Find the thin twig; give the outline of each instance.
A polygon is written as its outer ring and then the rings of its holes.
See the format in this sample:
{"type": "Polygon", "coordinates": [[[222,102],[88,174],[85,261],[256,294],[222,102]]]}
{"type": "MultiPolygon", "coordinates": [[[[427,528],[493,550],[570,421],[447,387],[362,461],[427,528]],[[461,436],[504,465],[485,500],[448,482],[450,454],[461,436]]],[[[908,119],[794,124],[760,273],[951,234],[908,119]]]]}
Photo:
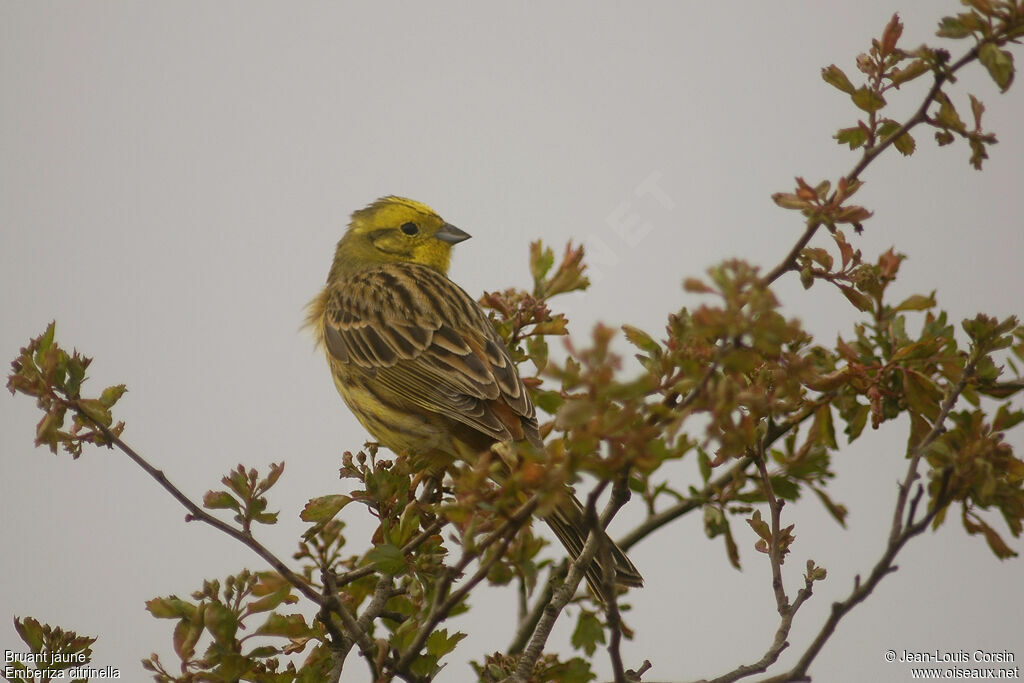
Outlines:
{"type": "Polygon", "coordinates": [[[529,519],[539,502],[539,497],[534,495],[514,512],[501,527],[489,534],[475,547],[473,552],[465,552],[457,565],[449,569],[446,575],[437,589],[434,601],[429,615],[422,625],[413,641],[395,664],[396,671],[406,671],[437,626],[470,591],[486,577],[493,565],[501,559],[520,527],[529,519]],[[491,557],[479,567],[472,577],[461,585],[459,589],[446,596],[455,578],[459,575],[490,546],[497,544],[491,557]]]}
{"type": "MultiPolygon", "coordinates": [[[[610,632],[609,641],[607,648],[613,672],[615,683],[627,683],[620,650],[621,645],[622,631],[621,615],[618,607],[617,598],[614,582],[614,566],[611,562],[611,554],[607,551],[603,554],[607,555],[604,573],[609,577],[604,582],[608,599],[605,609],[607,618],[607,625],[610,632]]],[[[607,537],[604,537],[604,545],[607,545],[607,537]]]]}
{"type": "MultiPolygon", "coordinates": [[[[946,69],[935,72],[933,84],[920,106],[911,117],[904,122],[897,130],[887,137],[879,144],[865,149],[858,163],[846,174],[845,178],[849,184],[858,179],[861,173],[883,152],[905,133],[927,120],[927,110],[934,102],[943,85],[948,81],[951,76],[964,66],[978,57],[979,44],[946,69]]],[[[821,225],[817,222],[811,222],[785,258],[762,279],[762,285],[766,287],[772,283],[784,273],[795,269],[800,253],[813,237],[821,225]]]]}
{"type": "MultiPolygon", "coordinates": [[[[439,520],[435,520],[401,548],[401,554],[406,555],[412,552],[423,543],[438,532],[443,527],[443,523],[439,520]]],[[[374,573],[376,567],[372,564],[367,565],[347,572],[337,576],[336,581],[339,587],[374,573]]]]}
{"type": "Polygon", "coordinates": [[[309,582],[294,572],[281,560],[252,536],[207,513],[167,479],[164,473],[153,466],[107,427],[91,418],[79,408],[77,400],[66,401],[67,406],[76,412],[80,418],[89,422],[102,433],[109,443],[115,446],[139,466],[176,499],[189,512],[186,521],[197,520],[207,524],[230,536],[247,546],[274,568],[280,575],[306,597],[318,605],[323,605],[323,598],[309,582]]]}
{"type": "MultiPolygon", "coordinates": [[[[618,540],[617,544],[622,550],[626,551],[661,527],[703,505],[715,495],[738,477],[742,476],[753,462],[753,458],[745,457],[740,459],[722,474],[707,483],[700,492],[648,517],[636,527],[618,540]]],[[[765,446],[769,446],[810,417],[822,406],[828,404],[835,396],[835,392],[827,392],[805,406],[801,411],[784,422],[771,426],[765,440],[765,446]]]]}
{"type": "Polygon", "coordinates": [[[768,545],[768,553],[772,576],[772,586],[779,614],[784,615],[789,609],[789,600],[784,587],[781,574],[782,552],[779,543],[781,532],[781,511],[784,503],[775,496],[765,461],[765,449],[762,442],[755,458],[756,464],[761,477],[763,490],[769,508],[771,527],[771,539],[768,545]]]}
{"type": "MultiPolygon", "coordinates": [[[[601,557],[602,574],[601,578],[603,594],[607,596],[605,608],[607,626],[610,633],[607,649],[612,667],[615,683],[626,683],[627,679],[624,669],[620,650],[622,635],[622,622],[617,600],[615,563],[612,557],[611,546],[611,541],[607,534],[599,534],[599,540],[600,544],[598,553],[601,557]]],[[[612,498],[620,500],[620,506],[629,500],[628,477],[624,475],[616,480],[612,493],[612,498]]]]}
{"type": "Polygon", "coordinates": [[[512,655],[520,653],[528,642],[543,614],[544,609],[551,601],[555,587],[558,583],[564,581],[568,571],[567,561],[563,561],[550,569],[548,578],[531,611],[519,623],[515,636],[506,651],[512,655]]]}
{"type": "Polygon", "coordinates": [[[323,625],[330,637],[327,643],[328,648],[331,652],[332,665],[328,677],[328,683],[339,683],[344,667],[344,663],[351,648],[352,642],[336,625],[331,615],[332,611],[328,606],[330,602],[337,594],[337,588],[332,579],[332,572],[326,568],[321,571],[321,579],[324,595],[324,599],[318,614],[317,618],[323,625]]]}
{"type": "Polygon", "coordinates": [[[519,660],[515,673],[509,677],[509,681],[523,682],[529,680],[532,670],[540,656],[556,620],[575,593],[576,589],[594,558],[599,548],[603,531],[614,516],[625,502],[623,498],[618,496],[611,496],[600,516],[595,515],[596,501],[608,484],[608,480],[602,480],[588,496],[585,511],[586,519],[597,521],[589,523],[590,529],[581,554],[569,563],[569,570],[564,583],[554,591],[553,598],[545,607],[542,617],[534,630],[533,635],[519,660]]]}
{"type": "MultiPolygon", "coordinates": [[[[359,625],[353,616],[341,601],[330,570],[325,570],[321,573],[324,584],[324,596],[320,619],[330,631],[331,618],[330,613],[336,614],[340,617],[345,632],[341,640],[340,653],[342,660],[350,648],[353,641],[359,645],[360,653],[368,663],[375,678],[379,676],[374,655],[374,645],[366,630],[359,625]]],[[[335,638],[337,633],[331,633],[335,638]]]]}
{"type": "Polygon", "coordinates": [[[942,404],[929,432],[921,442],[914,447],[906,473],[898,495],[889,539],[885,551],[865,582],[857,581],[849,596],[842,602],[833,603],[831,613],[813,641],[797,663],[789,672],[767,679],[761,683],[805,680],[807,670],[846,613],[870,595],[881,580],[887,575],[895,571],[894,559],[903,546],[913,537],[922,533],[948,502],[947,496],[951,470],[944,471],[938,492],[928,513],[918,521],[914,520],[919,502],[925,490],[920,485],[904,521],[908,491],[917,475],[917,469],[921,456],[942,432],[944,423],[971,376],[974,365],[973,361],[968,363],[959,381],[953,386],[942,404]]]}
{"type": "Polygon", "coordinates": [[[911,453],[906,475],[899,487],[888,544],[893,544],[903,529],[904,523],[904,514],[908,493],[914,481],[918,476],[917,471],[920,460],[927,448],[943,433],[945,421],[966,386],[969,377],[973,375],[976,365],[975,361],[971,360],[966,365],[957,384],[951,389],[941,405],[939,413],[927,435],[914,448],[911,453]]]}
{"type": "MultiPolygon", "coordinates": [[[[809,667],[833,633],[839,622],[850,610],[869,596],[885,576],[895,571],[894,558],[906,543],[913,537],[923,533],[936,516],[948,503],[948,485],[951,473],[948,469],[943,475],[939,492],[930,511],[918,521],[907,526],[894,543],[888,545],[866,581],[856,582],[854,588],[846,599],[841,602],[833,603],[830,615],[811,644],[791,670],[782,674],[762,680],[760,683],[779,683],[808,680],[806,673],[809,667]]],[[[915,499],[924,491],[922,487],[915,499]]]]}

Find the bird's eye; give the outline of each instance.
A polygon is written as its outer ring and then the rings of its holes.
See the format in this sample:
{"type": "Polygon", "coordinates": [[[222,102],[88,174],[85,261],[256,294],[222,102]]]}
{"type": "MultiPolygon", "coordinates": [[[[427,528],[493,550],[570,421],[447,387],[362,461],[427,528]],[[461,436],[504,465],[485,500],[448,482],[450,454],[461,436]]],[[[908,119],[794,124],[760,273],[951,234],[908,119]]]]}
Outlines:
{"type": "Polygon", "coordinates": [[[411,222],[406,222],[400,227],[403,233],[410,236],[415,235],[420,231],[417,225],[411,222]]]}

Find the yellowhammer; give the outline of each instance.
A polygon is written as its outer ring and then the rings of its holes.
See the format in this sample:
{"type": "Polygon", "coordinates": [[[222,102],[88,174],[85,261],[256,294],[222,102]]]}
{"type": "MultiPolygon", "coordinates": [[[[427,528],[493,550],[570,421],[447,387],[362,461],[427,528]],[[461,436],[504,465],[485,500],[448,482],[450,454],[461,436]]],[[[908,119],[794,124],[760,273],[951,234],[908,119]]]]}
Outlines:
{"type": "MultiPolygon", "coordinates": [[[[447,277],[452,246],[471,236],[444,221],[428,206],[402,197],[387,196],[354,213],[349,228],[339,242],[324,290],[310,304],[309,321],[324,348],[336,386],[351,411],[378,442],[402,456],[426,460],[441,470],[458,459],[471,462],[496,443],[525,440],[538,449],[543,448],[532,403],[503,342],[476,301],[447,277]]],[[[581,553],[587,533],[581,504],[567,487],[563,500],[544,519],[573,558],[581,553]]],[[[642,586],[642,577],[623,552],[612,543],[616,583],[625,586],[642,586]]],[[[600,563],[595,560],[586,571],[587,582],[598,597],[606,601],[600,563]]]]}

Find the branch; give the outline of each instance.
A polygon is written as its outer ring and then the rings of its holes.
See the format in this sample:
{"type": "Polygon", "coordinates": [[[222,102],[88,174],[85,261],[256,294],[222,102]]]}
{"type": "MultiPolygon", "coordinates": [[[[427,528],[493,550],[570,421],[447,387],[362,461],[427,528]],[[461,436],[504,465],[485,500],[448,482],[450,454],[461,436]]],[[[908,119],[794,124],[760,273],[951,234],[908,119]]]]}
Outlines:
{"type": "MultiPolygon", "coordinates": [[[[806,672],[809,667],[827,641],[833,634],[839,622],[850,610],[869,596],[881,580],[887,575],[897,570],[893,560],[905,543],[925,530],[939,512],[948,502],[948,484],[952,472],[947,470],[943,475],[939,493],[936,497],[934,505],[922,519],[907,526],[897,539],[896,543],[887,545],[886,551],[874,567],[866,582],[861,583],[858,576],[853,590],[845,601],[833,603],[831,613],[812,643],[796,665],[788,672],[762,680],[760,683],[779,683],[808,680],[806,672]]],[[[920,486],[910,506],[915,509],[924,491],[920,486]]]]}
{"type": "MultiPolygon", "coordinates": [[[[649,516],[640,524],[621,538],[617,543],[622,550],[626,551],[661,527],[703,505],[738,476],[747,470],[754,460],[749,457],[744,457],[718,477],[708,482],[700,492],[665,509],[649,516]]],[[[766,448],[813,415],[818,408],[830,402],[835,396],[836,392],[827,392],[805,406],[803,410],[781,424],[771,426],[765,441],[766,448]]]]}
{"type": "MultiPolygon", "coordinates": [[[[251,535],[211,515],[200,507],[168,480],[162,471],[156,468],[104,425],[94,420],[77,406],[77,401],[66,401],[67,405],[101,432],[108,442],[120,450],[145,471],[176,499],[190,513],[185,519],[204,522],[241,542],[270,564],[274,569],[302,594],[321,607],[321,620],[326,626],[332,622],[324,610],[337,614],[341,620],[346,632],[340,641],[335,663],[330,675],[338,674],[339,678],[345,657],[353,641],[359,643],[361,652],[375,671],[373,644],[368,635],[366,628],[360,625],[337,597],[336,584],[327,597],[329,583],[325,583],[325,595],[321,596],[306,580],[294,572],[281,560],[251,535]]],[[[409,543],[423,543],[424,531],[409,543]]]]}
{"type": "Polygon", "coordinates": [[[592,520],[586,542],[580,555],[569,563],[569,570],[564,583],[554,591],[552,600],[546,606],[529,643],[520,659],[515,672],[508,680],[517,683],[524,683],[531,679],[531,673],[541,654],[556,620],[575,593],[577,587],[601,546],[603,531],[614,516],[625,502],[625,497],[612,495],[598,519],[596,512],[596,501],[608,484],[608,480],[602,480],[587,497],[586,510],[586,519],[592,520]]]}
{"type": "Polygon", "coordinates": [[[518,508],[501,527],[488,535],[476,548],[474,552],[465,552],[456,567],[449,568],[437,589],[430,614],[421,626],[414,639],[395,665],[395,671],[402,672],[407,670],[439,623],[446,618],[452,609],[459,604],[470,591],[487,576],[490,570],[503,556],[521,526],[529,519],[539,502],[539,498],[536,494],[518,508]],[[442,600],[452,585],[454,578],[462,573],[468,565],[478,558],[482,552],[496,542],[497,546],[494,553],[487,561],[482,563],[473,576],[455,591],[442,600]]]}
{"type": "Polygon", "coordinates": [[[608,600],[606,607],[607,623],[610,633],[609,642],[607,648],[612,666],[615,683],[626,683],[627,679],[623,666],[620,649],[622,634],[622,623],[617,601],[617,594],[614,582],[614,565],[608,547],[609,540],[606,536],[602,536],[602,555],[605,555],[604,570],[602,580],[608,600]]]}
{"type": "Polygon", "coordinates": [[[568,571],[567,562],[563,562],[551,568],[547,580],[530,613],[521,620],[514,637],[507,649],[507,653],[512,655],[520,653],[528,642],[543,614],[545,607],[551,602],[556,584],[564,580],[568,571]]]}
{"type": "Polygon", "coordinates": [[[374,656],[374,647],[366,629],[359,624],[338,597],[338,588],[330,570],[324,568],[322,575],[324,593],[322,605],[318,617],[332,637],[332,656],[336,659],[331,673],[337,672],[339,682],[344,661],[354,642],[358,642],[361,653],[368,663],[375,681],[380,675],[374,656]],[[330,613],[338,614],[346,632],[342,634],[334,624],[330,613]]]}
{"type": "Polygon", "coordinates": [[[778,611],[780,615],[785,615],[789,610],[789,600],[784,588],[781,573],[781,568],[783,553],[779,543],[781,532],[781,512],[784,502],[775,496],[767,470],[764,443],[759,445],[759,451],[755,459],[762,483],[771,518],[771,539],[768,545],[768,553],[772,575],[772,585],[778,611]]]}
{"type": "Polygon", "coordinates": [[[154,467],[106,426],[94,420],[79,407],[77,400],[64,401],[67,406],[76,412],[82,419],[86,420],[102,433],[109,443],[115,446],[139,466],[176,499],[189,513],[186,517],[186,521],[199,520],[234,538],[251,549],[269,564],[296,589],[317,605],[323,606],[323,598],[304,578],[295,573],[281,560],[251,535],[230,525],[205,511],[168,480],[162,471],[154,467]]]}
{"type": "MultiPolygon", "coordinates": [[[[412,552],[432,536],[440,531],[444,524],[436,519],[400,549],[403,555],[412,552]]],[[[336,584],[340,587],[359,579],[374,573],[375,569],[373,563],[365,566],[349,571],[336,577],[336,584]]]]}
{"type": "Polygon", "coordinates": [[[806,680],[807,670],[826,642],[833,634],[840,620],[854,607],[868,597],[883,578],[897,569],[894,563],[895,556],[910,539],[922,533],[948,503],[948,487],[952,472],[948,468],[943,474],[939,490],[934,499],[932,507],[922,519],[915,521],[916,510],[925,490],[920,485],[914,497],[910,502],[904,526],[904,512],[907,508],[907,493],[912,483],[918,476],[917,471],[920,459],[927,449],[942,432],[944,423],[966,385],[974,364],[972,360],[965,368],[960,380],[951,389],[925,438],[912,450],[908,467],[897,498],[891,532],[885,551],[874,567],[866,582],[861,583],[858,575],[853,590],[844,601],[833,603],[830,615],[809,647],[797,663],[789,672],[767,679],[761,683],[777,683],[806,680]]]}
{"type": "Polygon", "coordinates": [[[782,616],[772,643],[761,659],[752,664],[739,666],[734,670],[722,676],[713,679],[708,683],[730,683],[744,677],[763,672],[776,662],[782,651],[789,646],[787,639],[792,626],[793,620],[797,612],[804,602],[813,595],[813,581],[805,576],[805,585],[798,593],[792,605],[782,616]]]}
{"type": "MultiPolygon", "coordinates": [[[[927,110],[935,101],[943,86],[958,70],[978,57],[979,45],[969,51],[952,65],[943,70],[935,69],[933,83],[920,106],[894,133],[888,136],[879,144],[865,149],[858,163],[844,177],[848,183],[856,181],[866,168],[884,151],[903,135],[918,125],[927,121],[927,110]]],[[[767,287],[786,272],[797,269],[797,260],[801,251],[805,248],[822,224],[815,221],[808,224],[804,232],[790,251],[777,266],[770,271],[762,280],[762,286],[767,287]]]]}
{"type": "Polygon", "coordinates": [[[781,573],[782,558],[784,554],[779,542],[781,537],[781,512],[784,502],[775,496],[765,460],[767,435],[759,444],[758,453],[749,456],[756,462],[770,513],[771,519],[771,539],[768,545],[768,552],[772,576],[772,585],[780,621],[772,642],[760,660],[752,664],[740,666],[728,673],[714,679],[711,683],[728,683],[753,674],[764,672],[777,661],[783,650],[790,646],[787,639],[795,616],[799,609],[813,594],[813,578],[810,562],[805,579],[805,584],[791,605],[784,588],[781,573]]]}
{"type": "MultiPolygon", "coordinates": [[[[949,392],[940,407],[940,411],[929,432],[911,452],[907,472],[899,488],[889,539],[889,545],[894,544],[903,530],[903,519],[909,490],[917,476],[917,469],[921,458],[927,449],[944,430],[945,421],[966,386],[968,379],[975,372],[976,362],[972,359],[965,367],[958,382],[949,392]]],[[[908,524],[912,521],[908,517],[908,524]]]]}

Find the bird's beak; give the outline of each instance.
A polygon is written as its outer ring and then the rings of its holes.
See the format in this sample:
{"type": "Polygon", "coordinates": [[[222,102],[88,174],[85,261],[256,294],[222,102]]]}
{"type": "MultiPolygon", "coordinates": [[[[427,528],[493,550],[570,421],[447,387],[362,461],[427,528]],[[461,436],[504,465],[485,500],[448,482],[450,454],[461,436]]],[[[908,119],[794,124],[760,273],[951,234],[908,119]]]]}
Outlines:
{"type": "Polygon", "coordinates": [[[441,240],[450,244],[456,244],[470,238],[471,235],[460,229],[445,222],[435,235],[436,238],[441,240]]]}

